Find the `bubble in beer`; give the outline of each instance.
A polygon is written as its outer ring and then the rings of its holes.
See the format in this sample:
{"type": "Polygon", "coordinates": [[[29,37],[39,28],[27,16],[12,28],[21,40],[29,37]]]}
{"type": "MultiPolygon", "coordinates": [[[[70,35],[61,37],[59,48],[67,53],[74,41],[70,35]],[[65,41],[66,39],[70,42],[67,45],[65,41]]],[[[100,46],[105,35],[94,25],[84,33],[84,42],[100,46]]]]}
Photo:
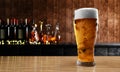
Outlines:
{"type": "Polygon", "coordinates": [[[75,9],[74,16],[74,20],[86,18],[94,18],[98,19],[98,10],[95,8],[81,8],[76,10],[75,9]]]}

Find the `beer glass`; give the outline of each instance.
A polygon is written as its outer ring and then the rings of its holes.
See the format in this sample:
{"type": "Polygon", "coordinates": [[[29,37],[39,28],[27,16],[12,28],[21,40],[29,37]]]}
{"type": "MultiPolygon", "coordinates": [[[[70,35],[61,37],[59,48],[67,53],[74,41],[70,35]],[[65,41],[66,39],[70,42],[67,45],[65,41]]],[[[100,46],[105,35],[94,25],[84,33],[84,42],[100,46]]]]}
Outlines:
{"type": "Polygon", "coordinates": [[[95,8],[81,8],[74,11],[74,22],[73,20],[74,24],[73,22],[75,36],[77,45],[77,49],[78,55],[77,65],[84,66],[93,66],[95,65],[94,56],[94,47],[96,36],[97,29],[98,19],[98,10],[95,8]]]}

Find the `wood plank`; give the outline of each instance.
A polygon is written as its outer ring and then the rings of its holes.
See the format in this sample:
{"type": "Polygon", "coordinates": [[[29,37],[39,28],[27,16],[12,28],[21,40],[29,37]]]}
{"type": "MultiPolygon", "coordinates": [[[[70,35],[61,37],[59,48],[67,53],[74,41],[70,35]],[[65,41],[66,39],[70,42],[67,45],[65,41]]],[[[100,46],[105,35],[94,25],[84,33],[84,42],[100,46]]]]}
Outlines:
{"type": "Polygon", "coordinates": [[[11,0],[5,0],[5,16],[6,18],[10,18],[11,16],[11,8],[10,10],[11,6],[10,8],[11,0]]]}
{"type": "Polygon", "coordinates": [[[58,21],[58,15],[59,17],[58,10],[59,12],[58,4],[58,0],[53,0],[53,26],[55,29],[55,25],[58,21]]]}
{"type": "MultiPolygon", "coordinates": [[[[29,0],[24,0],[24,9],[23,13],[24,11],[24,16],[25,18],[32,17],[33,11],[33,2],[32,1],[34,0],[31,0],[27,1],[29,0]]],[[[38,14],[38,16],[39,16],[39,15],[38,14]]]]}
{"type": "Polygon", "coordinates": [[[0,0],[0,18],[5,18],[5,0],[0,0]]]}
{"type": "Polygon", "coordinates": [[[119,31],[120,28],[120,24],[119,26],[120,23],[119,21],[120,19],[120,12],[119,14],[120,8],[120,3],[119,5],[120,1],[118,0],[113,0],[115,1],[114,4],[115,9],[114,12],[114,42],[119,43],[120,38],[119,40],[120,35],[119,37],[120,33],[120,29],[119,31]]]}
{"type": "Polygon", "coordinates": [[[73,10],[78,9],[80,4],[79,1],[81,0],[73,0],[73,10]]]}
{"type": "Polygon", "coordinates": [[[58,11],[59,16],[58,17],[58,21],[60,21],[60,29],[62,38],[60,42],[61,43],[66,43],[66,0],[59,0],[59,5],[58,3],[59,9],[59,13],[58,11]]]}
{"type": "Polygon", "coordinates": [[[86,0],[85,3],[86,7],[94,7],[94,0],[86,0]]]}
{"type": "MultiPolygon", "coordinates": [[[[108,1],[106,0],[99,0],[99,11],[100,9],[99,14],[100,12],[99,17],[99,23],[100,37],[99,42],[100,42],[104,43],[108,41],[108,27],[107,29],[108,26],[108,22],[107,24],[108,20],[108,17],[109,19],[108,14],[108,10],[107,12],[108,8],[108,1]]],[[[111,18],[111,17],[110,16],[110,18],[111,18]]]]}
{"type": "MultiPolygon", "coordinates": [[[[17,3],[18,5],[17,9],[18,7],[17,11],[18,15],[19,18],[23,18],[24,16],[24,11],[23,13],[24,9],[24,1],[22,0],[16,0],[19,2],[17,3]]],[[[11,0],[11,2],[12,2],[12,1],[11,0]]]]}
{"type": "MultiPolygon", "coordinates": [[[[118,13],[118,21],[119,25],[118,23],[119,29],[118,28],[119,32],[119,36],[118,34],[119,37],[118,38],[120,43],[120,13],[118,13]]],[[[118,12],[120,12],[120,0],[117,0],[119,5],[118,8],[118,12]]]]}
{"type": "Polygon", "coordinates": [[[81,8],[86,7],[86,0],[79,0],[79,7],[81,8]]]}
{"type": "Polygon", "coordinates": [[[39,0],[39,7],[38,5],[39,11],[39,15],[38,13],[39,17],[38,15],[39,20],[43,20],[42,21],[47,18],[47,0],[39,0]]]}
{"type": "Polygon", "coordinates": [[[79,0],[79,7],[82,7],[80,8],[85,7],[94,7],[94,0],[79,0]]]}
{"type": "Polygon", "coordinates": [[[76,64],[77,56],[0,56],[0,71],[3,72],[118,72],[120,71],[119,67],[120,69],[120,57],[118,56],[95,56],[96,67],[87,67],[77,66],[76,64]]]}
{"type": "Polygon", "coordinates": [[[20,15],[22,7],[20,8],[20,6],[21,4],[20,4],[20,0],[17,0],[18,1],[18,7],[17,8],[18,8],[17,13],[18,13],[18,18],[21,18],[21,14],[20,15]],[[19,8],[20,8],[20,9],[19,8]]]}
{"type": "Polygon", "coordinates": [[[108,3],[108,42],[114,42],[114,0],[109,0],[108,3]]]}
{"type": "MultiPolygon", "coordinates": [[[[98,10],[98,17],[100,17],[100,12],[99,5],[100,7],[99,2],[99,0],[94,0],[94,8],[97,8],[98,10]]],[[[98,28],[96,40],[96,43],[99,43],[100,37],[100,29],[101,31],[99,24],[100,26],[99,20],[98,18],[98,28]]]]}
{"type": "Polygon", "coordinates": [[[38,21],[38,17],[39,11],[38,12],[39,8],[39,0],[33,0],[33,18],[35,23],[39,22],[38,21]]]}
{"type": "MultiPolygon", "coordinates": [[[[18,7],[18,1],[16,0],[13,1],[11,0],[11,16],[17,18],[18,16],[17,9],[20,9],[16,7],[18,7]]],[[[24,6],[24,5],[23,4],[23,6],[24,6]]]]}
{"type": "Polygon", "coordinates": [[[53,2],[55,1],[51,0],[47,0],[47,23],[49,24],[53,24],[53,2]]]}
{"type": "Polygon", "coordinates": [[[73,20],[73,14],[72,16],[73,12],[72,9],[73,11],[72,7],[73,9],[73,4],[72,6],[73,2],[72,0],[67,0],[66,3],[66,25],[65,23],[66,27],[66,41],[67,43],[71,43],[72,42],[72,38],[73,26],[72,28],[73,24],[72,26],[73,20]]]}

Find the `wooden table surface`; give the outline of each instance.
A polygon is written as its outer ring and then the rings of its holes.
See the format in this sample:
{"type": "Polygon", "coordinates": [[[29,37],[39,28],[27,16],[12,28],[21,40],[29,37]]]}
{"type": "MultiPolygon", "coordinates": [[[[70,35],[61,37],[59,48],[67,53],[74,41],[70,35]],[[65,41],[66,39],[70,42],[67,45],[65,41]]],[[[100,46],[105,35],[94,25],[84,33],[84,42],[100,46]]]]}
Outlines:
{"type": "Polygon", "coordinates": [[[96,66],[94,67],[86,67],[76,66],[76,64],[77,56],[0,56],[0,72],[120,72],[120,56],[95,56],[96,64],[96,66]]]}

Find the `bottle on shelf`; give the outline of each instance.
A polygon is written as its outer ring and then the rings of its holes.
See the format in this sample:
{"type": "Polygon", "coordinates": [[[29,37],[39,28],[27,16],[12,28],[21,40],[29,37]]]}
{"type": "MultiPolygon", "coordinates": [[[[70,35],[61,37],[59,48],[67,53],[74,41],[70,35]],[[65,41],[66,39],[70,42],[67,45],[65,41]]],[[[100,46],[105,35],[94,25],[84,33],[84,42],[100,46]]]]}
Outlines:
{"type": "Polygon", "coordinates": [[[29,44],[30,33],[32,28],[31,28],[30,24],[31,26],[31,19],[29,18],[25,18],[25,22],[24,26],[25,32],[25,36],[26,44],[29,44]]]}
{"type": "Polygon", "coordinates": [[[61,39],[61,36],[59,27],[59,23],[56,23],[54,34],[52,38],[51,39],[52,43],[57,44],[58,44],[61,39]]]}
{"type": "Polygon", "coordinates": [[[17,30],[18,22],[16,18],[13,18],[13,22],[14,32],[14,40],[18,39],[17,38],[17,30]]]}
{"type": "Polygon", "coordinates": [[[50,24],[46,24],[46,35],[45,33],[43,37],[44,43],[45,44],[51,44],[52,31],[51,28],[52,25],[50,24]]]}
{"type": "Polygon", "coordinates": [[[39,35],[37,29],[37,24],[34,24],[34,20],[33,19],[33,24],[32,28],[33,28],[30,34],[32,34],[30,36],[29,43],[32,44],[39,44],[39,35]]]}
{"type": "Polygon", "coordinates": [[[28,20],[29,19],[25,18],[25,26],[24,24],[25,32],[25,38],[27,44],[29,40],[29,33],[28,35],[29,31],[28,20]]]}
{"type": "Polygon", "coordinates": [[[43,44],[44,43],[43,38],[44,33],[43,28],[43,22],[41,21],[39,21],[40,27],[40,34],[39,32],[40,43],[43,44]]]}
{"type": "Polygon", "coordinates": [[[9,41],[10,37],[10,20],[11,19],[7,18],[7,25],[6,23],[7,31],[7,38],[9,41]]]}
{"type": "Polygon", "coordinates": [[[7,37],[6,36],[6,27],[5,23],[1,18],[0,20],[0,45],[4,45],[4,41],[5,41],[7,37]]]}
{"type": "Polygon", "coordinates": [[[15,36],[16,32],[15,34],[14,22],[14,20],[15,19],[11,18],[9,27],[8,28],[8,32],[9,38],[7,39],[12,40],[14,40],[16,37],[15,38],[16,34],[15,36]]]}
{"type": "Polygon", "coordinates": [[[24,23],[23,19],[20,19],[18,23],[18,20],[16,26],[17,24],[17,40],[25,40],[25,36],[23,35],[25,35],[24,31],[25,33],[24,29],[24,25],[23,27],[24,23]]]}

